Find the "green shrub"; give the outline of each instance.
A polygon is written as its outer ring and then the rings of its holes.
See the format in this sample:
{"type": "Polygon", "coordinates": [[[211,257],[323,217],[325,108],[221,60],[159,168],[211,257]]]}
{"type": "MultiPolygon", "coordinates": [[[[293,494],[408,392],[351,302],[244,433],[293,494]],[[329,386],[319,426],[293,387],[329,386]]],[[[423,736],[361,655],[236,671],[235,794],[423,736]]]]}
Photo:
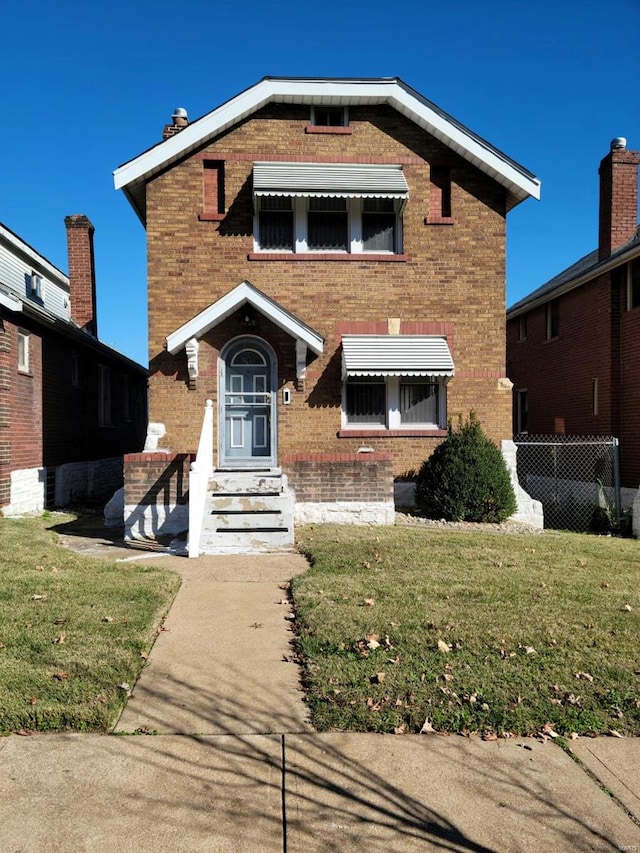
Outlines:
{"type": "Polygon", "coordinates": [[[416,507],[427,516],[451,521],[502,522],[516,511],[516,502],[507,467],[501,452],[484,433],[473,411],[466,422],[461,423],[457,431],[453,430],[450,423],[448,437],[421,466],[416,483],[416,507]]]}

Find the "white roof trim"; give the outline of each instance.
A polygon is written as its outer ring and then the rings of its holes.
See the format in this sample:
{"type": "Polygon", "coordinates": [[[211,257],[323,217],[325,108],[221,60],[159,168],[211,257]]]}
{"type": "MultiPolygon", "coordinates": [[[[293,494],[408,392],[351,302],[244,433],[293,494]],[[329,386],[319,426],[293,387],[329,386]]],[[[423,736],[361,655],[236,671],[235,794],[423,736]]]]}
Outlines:
{"type": "Polygon", "coordinates": [[[397,78],[370,80],[322,80],[266,78],[162,142],[116,169],[114,173],[115,189],[124,189],[132,202],[131,187],[215,137],[270,102],[336,105],[388,104],[504,186],[510,194],[510,207],[529,197],[540,198],[540,180],[417,93],[397,78]]]}
{"type": "Polygon", "coordinates": [[[360,198],[378,198],[407,199],[409,189],[401,166],[387,165],[358,165],[339,163],[311,163],[255,162],[253,173],[253,188],[255,196],[286,196],[360,198]]]}
{"type": "Polygon", "coordinates": [[[344,334],[342,341],[343,377],[388,376],[450,377],[454,375],[454,363],[445,337],[433,335],[350,335],[344,334]]]}
{"type": "Polygon", "coordinates": [[[23,301],[4,289],[0,289],[0,305],[13,312],[18,312],[22,311],[23,305],[23,301]]]}
{"type": "Polygon", "coordinates": [[[323,353],[324,343],[323,338],[312,329],[252,285],[245,281],[176,330],[167,337],[167,348],[170,353],[174,354],[184,347],[189,339],[202,337],[205,333],[233,313],[244,304],[248,303],[295,339],[302,341],[317,355],[323,353]]]}

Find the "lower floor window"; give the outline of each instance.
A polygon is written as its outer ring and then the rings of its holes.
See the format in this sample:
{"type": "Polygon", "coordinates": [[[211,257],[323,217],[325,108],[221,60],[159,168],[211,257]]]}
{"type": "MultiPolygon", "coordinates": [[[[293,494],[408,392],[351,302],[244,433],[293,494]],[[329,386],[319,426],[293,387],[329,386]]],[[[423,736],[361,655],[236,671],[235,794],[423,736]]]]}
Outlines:
{"type": "Polygon", "coordinates": [[[376,377],[351,377],[346,382],[344,395],[343,418],[344,426],[372,428],[377,426],[390,429],[409,428],[443,428],[446,421],[446,387],[444,381],[427,378],[376,377]]]}

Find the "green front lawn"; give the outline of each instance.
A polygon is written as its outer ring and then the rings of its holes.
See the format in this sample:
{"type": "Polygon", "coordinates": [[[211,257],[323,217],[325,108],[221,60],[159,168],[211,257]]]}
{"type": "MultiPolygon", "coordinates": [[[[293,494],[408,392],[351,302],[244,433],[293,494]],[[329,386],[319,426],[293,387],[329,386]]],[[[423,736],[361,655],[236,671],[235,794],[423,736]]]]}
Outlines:
{"type": "Polygon", "coordinates": [[[117,564],[82,556],[56,545],[56,535],[47,528],[55,522],[40,517],[20,520],[0,519],[0,731],[33,730],[106,730],[114,723],[126,700],[127,686],[133,686],[180,582],[178,575],[152,566],[146,561],[117,564]]]}
{"type": "Polygon", "coordinates": [[[559,734],[616,731],[640,736],[640,541],[570,534],[517,535],[431,530],[418,527],[364,528],[319,525],[298,530],[298,545],[313,563],[308,573],[295,579],[292,586],[314,725],[321,730],[418,732],[427,719],[436,730],[455,732],[509,732],[532,735],[549,722],[559,734]]]}

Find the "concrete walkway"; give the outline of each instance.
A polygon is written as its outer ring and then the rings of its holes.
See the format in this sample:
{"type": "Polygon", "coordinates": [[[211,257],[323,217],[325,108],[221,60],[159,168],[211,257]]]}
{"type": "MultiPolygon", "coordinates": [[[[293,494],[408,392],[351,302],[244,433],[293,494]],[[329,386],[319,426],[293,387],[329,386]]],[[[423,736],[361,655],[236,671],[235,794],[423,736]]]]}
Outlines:
{"type": "MultiPolygon", "coordinates": [[[[229,851],[305,853],[367,853],[429,851],[640,851],[640,818],[640,740],[582,739],[571,743],[579,764],[554,744],[519,738],[486,743],[476,738],[313,733],[309,725],[289,642],[286,594],[278,585],[306,567],[301,557],[291,554],[242,557],[152,558],[181,572],[184,582],[127,706],[114,730],[138,736],[74,734],[0,738],[0,853],[70,853],[112,851],[229,851]]],[[[111,559],[145,558],[106,543],[111,559]]]]}

